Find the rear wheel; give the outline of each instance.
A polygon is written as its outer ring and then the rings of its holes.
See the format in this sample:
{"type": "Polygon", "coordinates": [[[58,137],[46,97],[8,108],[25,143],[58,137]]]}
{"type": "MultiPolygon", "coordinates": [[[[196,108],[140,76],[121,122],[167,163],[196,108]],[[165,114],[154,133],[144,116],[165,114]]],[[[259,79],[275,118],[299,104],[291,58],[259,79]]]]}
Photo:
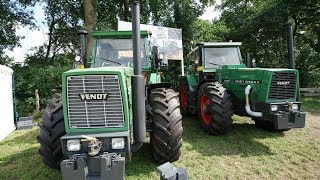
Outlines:
{"type": "Polygon", "coordinates": [[[53,98],[48,103],[46,108],[43,112],[42,121],[38,124],[40,128],[40,135],[36,138],[40,144],[39,153],[42,157],[45,164],[52,168],[58,169],[61,161],[65,158],[62,151],[60,138],[66,134],[64,124],[63,107],[62,102],[62,98],[60,94],[55,94],[53,98]]]}
{"type": "Polygon", "coordinates": [[[230,95],[227,93],[225,88],[218,82],[209,82],[201,85],[199,90],[198,101],[198,114],[200,121],[201,119],[201,124],[205,132],[211,135],[221,135],[227,133],[231,129],[232,123],[233,108],[230,95]]]}
{"type": "Polygon", "coordinates": [[[155,160],[161,162],[172,162],[178,160],[181,154],[180,148],[182,145],[182,135],[183,131],[182,124],[182,116],[180,112],[179,101],[177,93],[170,89],[162,88],[157,88],[151,91],[150,99],[152,107],[152,131],[150,139],[152,146],[152,153],[155,160]]]}
{"type": "Polygon", "coordinates": [[[180,104],[181,114],[186,115],[196,115],[197,113],[197,106],[196,108],[197,102],[197,94],[196,90],[191,90],[187,84],[182,84],[180,90],[179,96],[180,94],[180,104]]]}

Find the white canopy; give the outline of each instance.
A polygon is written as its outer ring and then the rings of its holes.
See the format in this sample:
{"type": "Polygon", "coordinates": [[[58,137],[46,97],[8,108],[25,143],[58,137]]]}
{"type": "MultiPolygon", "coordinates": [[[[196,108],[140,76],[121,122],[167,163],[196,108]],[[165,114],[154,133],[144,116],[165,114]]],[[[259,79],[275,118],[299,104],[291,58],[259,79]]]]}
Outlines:
{"type": "Polygon", "coordinates": [[[13,70],[10,68],[6,66],[2,65],[0,65],[0,141],[2,140],[8,135],[15,129],[14,118],[13,93],[12,84],[12,80],[13,70]]]}

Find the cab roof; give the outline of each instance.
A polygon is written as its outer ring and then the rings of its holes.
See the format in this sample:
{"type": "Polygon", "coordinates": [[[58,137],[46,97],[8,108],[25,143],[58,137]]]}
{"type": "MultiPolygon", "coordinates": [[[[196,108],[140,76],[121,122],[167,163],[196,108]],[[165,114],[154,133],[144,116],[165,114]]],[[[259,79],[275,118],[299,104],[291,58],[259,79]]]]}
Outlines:
{"type": "MultiPolygon", "coordinates": [[[[119,38],[132,38],[132,31],[95,31],[91,33],[94,38],[104,38],[108,37],[119,38]]],[[[142,38],[148,36],[148,32],[146,31],[140,31],[140,34],[142,38]]]]}
{"type": "Polygon", "coordinates": [[[197,43],[197,46],[210,47],[230,47],[241,46],[242,44],[242,42],[201,42],[197,43]]]}

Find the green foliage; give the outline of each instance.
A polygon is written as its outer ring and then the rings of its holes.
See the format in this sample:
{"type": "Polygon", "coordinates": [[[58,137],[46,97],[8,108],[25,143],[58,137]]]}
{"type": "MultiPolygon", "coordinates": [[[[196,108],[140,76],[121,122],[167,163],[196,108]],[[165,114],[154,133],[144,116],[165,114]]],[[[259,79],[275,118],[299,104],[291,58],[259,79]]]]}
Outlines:
{"type": "Polygon", "coordinates": [[[302,110],[310,112],[320,112],[320,97],[303,97],[301,98],[303,103],[302,104],[302,110]]]}
{"type": "Polygon", "coordinates": [[[317,61],[319,58],[319,42],[320,36],[319,25],[320,1],[306,0],[308,1],[297,0],[293,1],[289,0],[268,0],[264,1],[260,0],[253,1],[241,0],[243,1],[231,0],[224,0],[221,7],[222,13],[220,21],[224,22],[230,30],[227,36],[227,40],[239,41],[243,42],[242,52],[249,52],[256,62],[259,67],[275,68],[284,67],[288,67],[288,58],[286,40],[286,24],[289,20],[293,25],[293,32],[295,44],[295,59],[296,67],[300,72],[300,83],[302,87],[311,87],[319,86],[319,73],[317,73],[320,65],[317,61]]]}
{"type": "Polygon", "coordinates": [[[62,83],[61,80],[62,73],[72,68],[74,56],[75,55],[69,54],[66,55],[57,55],[54,62],[50,63],[46,62],[45,64],[43,59],[39,59],[35,56],[28,57],[24,66],[18,65],[13,66],[14,71],[15,75],[15,80],[17,103],[17,108],[20,116],[30,115],[34,112],[35,108],[35,90],[39,89],[40,103],[41,108],[45,108],[48,99],[50,99],[55,92],[52,91],[60,87],[62,83]]]}
{"type": "Polygon", "coordinates": [[[18,45],[19,45],[19,40],[23,37],[16,35],[16,31],[19,27],[27,25],[34,25],[32,21],[33,19],[33,15],[32,17],[33,12],[31,11],[26,10],[26,7],[30,5],[34,5],[35,1],[31,0],[17,1],[8,0],[4,0],[6,1],[0,1],[0,54],[2,54],[2,51],[7,48],[11,49],[18,45]]]}
{"type": "Polygon", "coordinates": [[[192,27],[193,41],[198,42],[217,42],[226,41],[225,37],[229,32],[229,30],[225,23],[221,21],[216,21],[210,22],[206,20],[197,19],[193,24],[192,27]]]}

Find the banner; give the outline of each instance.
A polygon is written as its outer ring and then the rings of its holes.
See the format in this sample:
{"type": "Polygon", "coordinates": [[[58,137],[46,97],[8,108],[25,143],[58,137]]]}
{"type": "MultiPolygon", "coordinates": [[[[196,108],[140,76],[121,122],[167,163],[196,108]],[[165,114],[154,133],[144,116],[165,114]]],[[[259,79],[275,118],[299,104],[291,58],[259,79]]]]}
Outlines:
{"type": "MultiPolygon", "coordinates": [[[[164,53],[167,59],[172,60],[183,60],[182,36],[182,30],[180,29],[164,27],[149,25],[141,24],[140,26],[140,30],[144,30],[146,31],[150,30],[152,32],[152,36],[150,38],[149,36],[150,46],[158,46],[159,48],[159,52],[164,53]]],[[[132,26],[131,22],[119,21],[118,22],[118,31],[130,31],[132,30],[132,26]]]]}

